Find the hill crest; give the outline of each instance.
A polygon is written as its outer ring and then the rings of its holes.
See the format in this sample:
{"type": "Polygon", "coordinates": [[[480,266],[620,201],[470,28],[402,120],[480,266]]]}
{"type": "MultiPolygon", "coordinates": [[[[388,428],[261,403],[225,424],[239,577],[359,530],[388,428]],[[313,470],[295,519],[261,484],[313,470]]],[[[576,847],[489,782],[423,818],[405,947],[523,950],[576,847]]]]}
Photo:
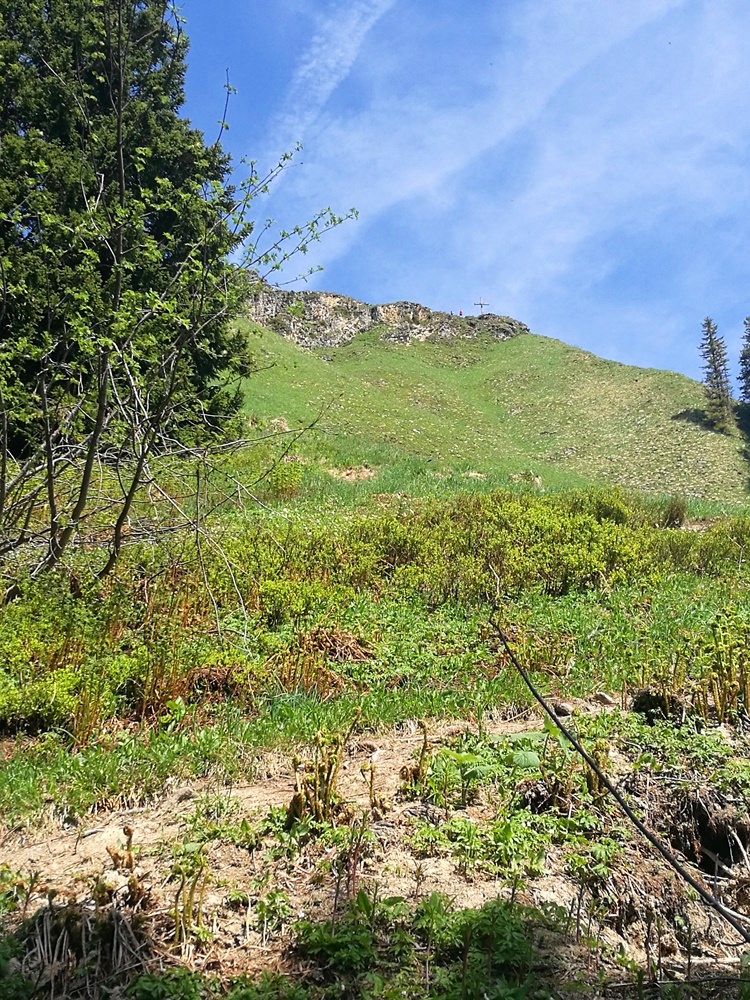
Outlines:
{"type": "Polygon", "coordinates": [[[432,310],[420,304],[406,301],[372,305],[345,295],[324,291],[292,291],[280,289],[263,282],[250,296],[247,309],[248,318],[278,333],[304,348],[337,347],[348,343],[361,334],[377,329],[381,340],[396,343],[431,340],[472,339],[483,334],[498,340],[505,340],[530,331],[527,325],[511,317],[488,313],[466,316],[432,310]]]}

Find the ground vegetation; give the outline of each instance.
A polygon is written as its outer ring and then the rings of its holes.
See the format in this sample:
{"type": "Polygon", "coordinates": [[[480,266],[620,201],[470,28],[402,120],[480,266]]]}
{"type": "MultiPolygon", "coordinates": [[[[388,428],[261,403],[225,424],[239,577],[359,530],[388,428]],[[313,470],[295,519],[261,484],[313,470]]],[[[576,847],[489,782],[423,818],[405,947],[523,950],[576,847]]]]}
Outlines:
{"type": "MultiPolygon", "coordinates": [[[[314,512],[267,482],[264,508],[216,510],[207,528],[221,538],[224,557],[174,538],[148,550],[128,549],[114,573],[86,593],[72,594],[67,573],[48,573],[5,610],[0,629],[1,674],[4,955],[0,984],[8,996],[86,994],[123,983],[135,997],[482,996],[511,997],[742,996],[742,938],[706,908],[632,828],[596,775],[551,720],[544,721],[498,638],[498,624],[550,705],[649,827],[703,885],[743,920],[750,827],[743,804],[750,781],[745,723],[750,691],[747,656],[750,616],[745,550],[750,532],[744,516],[709,518],[678,499],[651,501],[608,488],[540,496],[532,484],[432,499],[393,494],[342,506],[333,481],[331,497],[314,512]]],[[[96,552],[76,552],[78,575],[96,552]]]]}
{"type": "MultiPolygon", "coordinates": [[[[383,346],[376,330],[323,357],[228,320],[237,305],[228,252],[246,238],[259,255],[245,212],[261,181],[234,192],[224,155],[180,119],[185,42],[181,21],[166,3],[22,4],[1,1],[0,85],[10,170],[0,183],[4,205],[0,509],[9,597],[0,615],[0,998],[126,996],[140,1000],[394,998],[747,997],[750,715],[750,525],[738,486],[694,492],[695,472],[665,490],[633,440],[632,398],[647,425],[660,392],[671,404],[660,415],[702,446],[710,439],[717,482],[730,465],[692,403],[683,381],[634,372],[530,335],[492,346],[483,340],[383,346]],[[262,365],[273,351],[283,362],[243,412],[222,376],[243,374],[245,337],[262,365]],[[213,448],[227,421],[241,416],[253,426],[255,448],[213,448]],[[702,898],[633,825],[620,799],[704,891],[702,898]],[[359,383],[339,410],[313,396],[356,372],[359,383]],[[605,485],[615,462],[628,471],[650,495],[605,485]],[[605,426],[599,377],[606,369],[620,418],[605,426]],[[499,425],[512,445],[508,461],[497,460],[499,425]],[[213,457],[198,467],[185,461],[197,446],[213,457]],[[540,713],[519,664],[550,710],[540,713]],[[589,410],[591,427],[572,438],[589,410]]],[[[337,220],[327,216],[290,235],[293,250],[337,220]]],[[[273,268],[280,243],[262,257],[273,268]]]]}
{"type": "Polygon", "coordinates": [[[260,425],[295,432],[315,421],[315,430],[295,452],[305,463],[301,469],[304,494],[324,497],[331,489],[329,469],[338,470],[339,493],[364,492],[359,476],[368,476],[363,488],[373,493],[402,489],[412,494],[451,493],[457,489],[503,487],[511,477],[549,489],[611,483],[657,495],[675,495],[715,502],[720,510],[745,499],[748,469],[739,432],[708,433],[702,384],[677,373],[632,367],[605,360],[551,338],[529,333],[503,341],[480,337],[393,343],[373,331],[337,348],[304,349],[270,331],[247,324],[251,348],[266,370],[254,384],[247,410],[260,425]]]}

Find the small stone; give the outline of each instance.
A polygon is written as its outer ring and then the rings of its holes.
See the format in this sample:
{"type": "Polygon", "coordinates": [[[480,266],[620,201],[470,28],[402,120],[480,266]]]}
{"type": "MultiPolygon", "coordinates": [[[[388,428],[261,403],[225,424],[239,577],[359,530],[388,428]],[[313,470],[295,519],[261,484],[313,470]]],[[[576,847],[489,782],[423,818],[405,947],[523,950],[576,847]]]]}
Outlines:
{"type": "Polygon", "coordinates": [[[667,933],[661,935],[659,939],[659,950],[662,955],[671,956],[676,954],[680,951],[678,941],[673,933],[667,933]]]}
{"type": "Polygon", "coordinates": [[[572,716],[573,712],[573,706],[568,703],[560,702],[552,702],[552,708],[555,714],[559,717],[565,717],[572,716]]]}
{"type": "Polygon", "coordinates": [[[598,703],[607,706],[614,706],[616,703],[615,699],[605,692],[601,691],[597,691],[593,696],[593,700],[598,703]]]}

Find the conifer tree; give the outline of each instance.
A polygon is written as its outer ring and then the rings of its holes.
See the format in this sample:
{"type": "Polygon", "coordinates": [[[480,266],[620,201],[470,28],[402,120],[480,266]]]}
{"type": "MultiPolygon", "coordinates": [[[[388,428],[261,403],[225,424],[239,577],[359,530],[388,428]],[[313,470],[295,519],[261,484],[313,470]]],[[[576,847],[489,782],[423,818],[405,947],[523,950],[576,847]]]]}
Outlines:
{"type": "Polygon", "coordinates": [[[744,335],[739,360],[739,377],[740,399],[745,404],[750,404],[750,315],[744,319],[744,335]]]}
{"type": "Polygon", "coordinates": [[[732,424],[732,404],[727,353],[725,342],[718,334],[716,325],[710,317],[706,317],[702,326],[703,335],[700,346],[700,352],[703,359],[704,386],[706,395],[706,412],[713,426],[718,430],[726,432],[732,424]]]}

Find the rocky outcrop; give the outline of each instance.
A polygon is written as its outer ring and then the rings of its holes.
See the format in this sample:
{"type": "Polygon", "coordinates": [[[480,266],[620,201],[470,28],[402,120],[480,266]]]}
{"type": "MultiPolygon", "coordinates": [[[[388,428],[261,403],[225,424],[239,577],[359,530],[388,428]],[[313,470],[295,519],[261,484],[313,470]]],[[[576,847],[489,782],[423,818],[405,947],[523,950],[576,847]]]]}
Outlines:
{"type": "Polygon", "coordinates": [[[335,347],[349,342],[360,334],[376,328],[382,340],[403,343],[419,340],[447,338],[471,338],[484,334],[503,340],[530,331],[525,324],[510,317],[487,313],[477,316],[461,316],[429,309],[417,303],[398,302],[381,305],[369,305],[347,296],[321,291],[287,291],[262,283],[249,295],[248,314],[249,319],[275,330],[304,348],[335,347]]]}

